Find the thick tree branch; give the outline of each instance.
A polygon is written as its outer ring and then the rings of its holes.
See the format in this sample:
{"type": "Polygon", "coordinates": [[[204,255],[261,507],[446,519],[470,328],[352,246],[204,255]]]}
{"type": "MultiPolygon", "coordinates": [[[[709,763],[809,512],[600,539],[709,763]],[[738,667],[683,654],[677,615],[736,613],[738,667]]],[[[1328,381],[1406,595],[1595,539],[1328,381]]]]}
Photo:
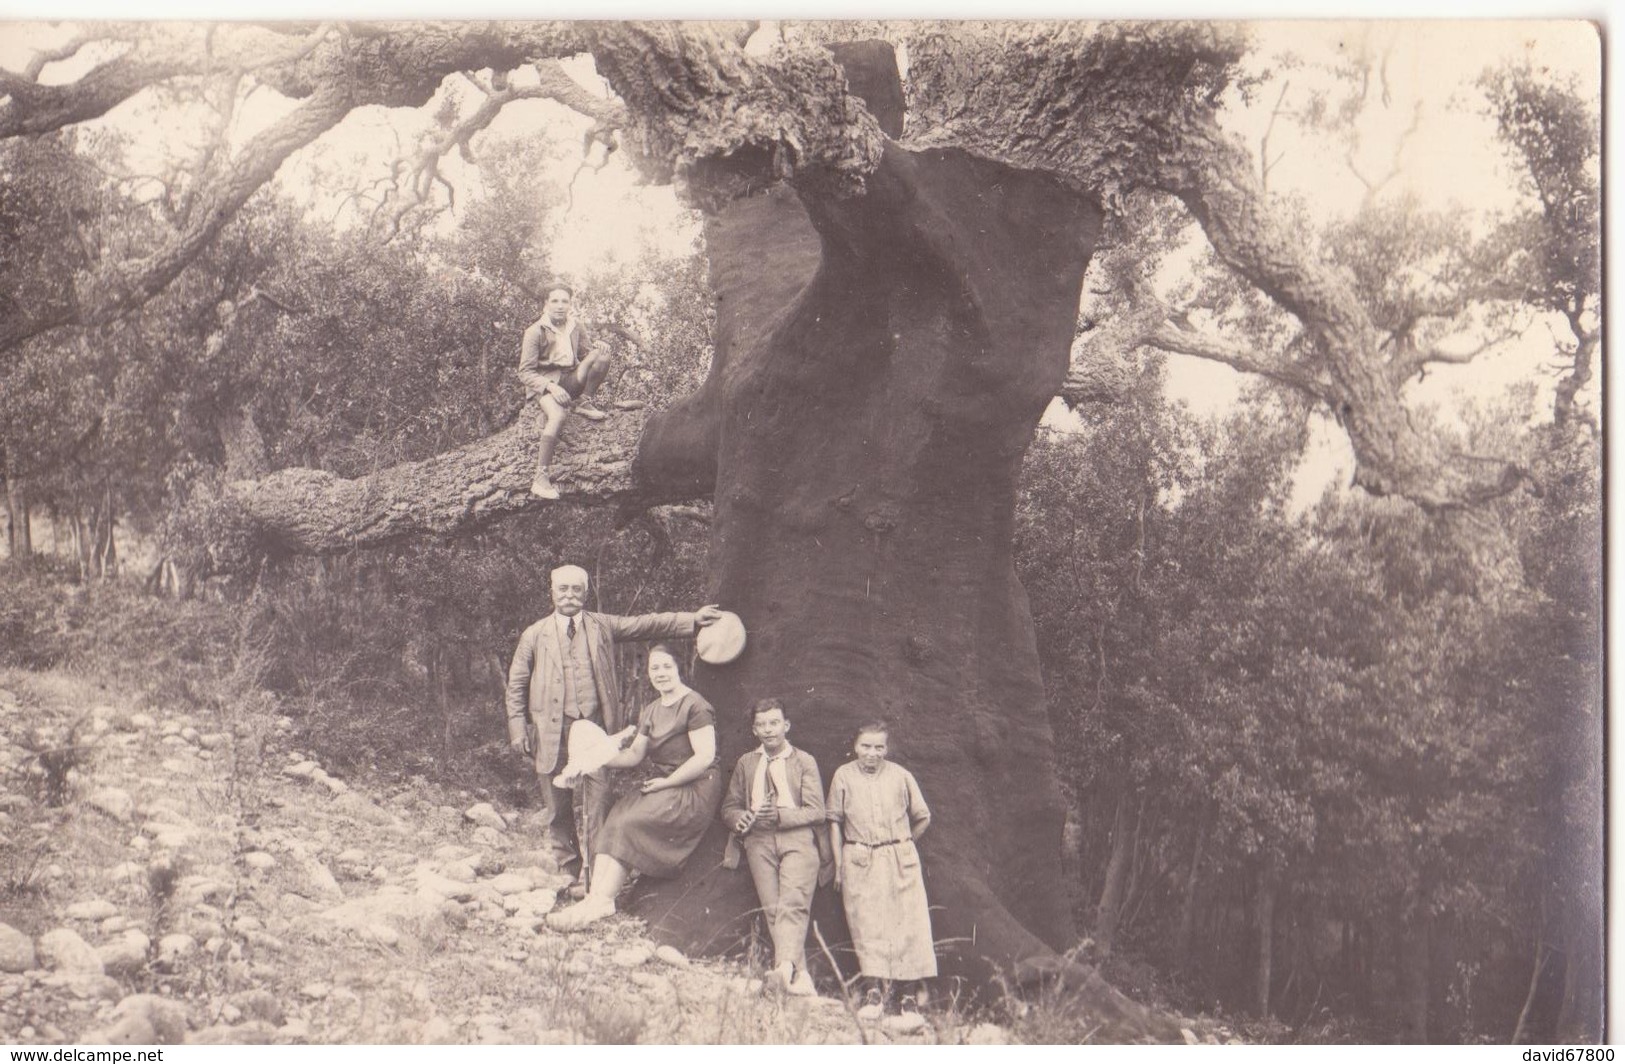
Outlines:
{"type": "Polygon", "coordinates": [[[1026,27],[985,35],[942,35],[910,42],[910,79],[915,93],[916,145],[958,145],[993,159],[1059,173],[1110,202],[1136,186],[1166,191],[1181,199],[1204,229],[1220,260],[1300,320],[1321,373],[1325,399],[1348,433],[1357,459],[1356,482],[1376,494],[1400,494],[1432,510],[1473,504],[1510,492],[1521,474],[1509,463],[1455,456],[1411,421],[1389,369],[1383,333],[1375,326],[1348,278],[1315,257],[1272,211],[1249,151],[1218,125],[1214,103],[1243,42],[1234,26],[1161,24],[1146,25],[1026,27]]]}
{"type": "Polygon", "coordinates": [[[884,140],[877,123],[860,101],[847,94],[846,78],[828,50],[820,47],[788,47],[775,52],[770,63],[759,62],[742,51],[743,36],[710,25],[669,23],[598,24],[582,28],[599,67],[625,102],[632,117],[628,129],[646,172],[657,181],[673,181],[689,200],[711,209],[787,178],[801,185],[826,185],[839,194],[861,192],[864,179],[878,164],[884,140]]]}
{"type": "Polygon", "coordinates": [[[447,75],[464,69],[506,68],[579,51],[582,44],[568,23],[490,23],[486,24],[373,24],[333,33],[319,27],[308,36],[290,42],[286,34],[256,26],[211,27],[191,24],[152,27],[137,39],[129,52],[65,86],[41,86],[16,74],[0,72],[0,87],[11,94],[0,108],[0,137],[50,130],[98,116],[141,91],[186,75],[253,70],[260,82],[304,103],[259,134],[199,185],[182,227],[153,254],[138,260],[106,264],[74,278],[74,299],[49,302],[30,315],[16,315],[0,324],[0,353],[59,325],[102,325],[144,302],[173,280],[290,155],[339,123],[352,110],[365,105],[418,106],[427,101],[447,75]]]}
{"type": "MultiPolygon", "coordinates": [[[[403,463],[354,480],[311,469],[284,469],[255,480],[231,484],[231,494],[265,549],[277,552],[324,554],[374,546],[412,535],[441,535],[472,528],[502,516],[552,505],[529,494],[540,424],[534,409],[528,407],[519,421],[494,435],[420,462],[403,463]]],[[[618,413],[599,425],[572,418],[552,467],[552,477],[567,502],[598,504],[650,504],[667,500],[638,480],[631,468],[643,422],[642,413],[618,413]]]]}
{"type": "Polygon", "coordinates": [[[1203,334],[1165,322],[1146,337],[1145,344],[1168,352],[1190,356],[1227,365],[1239,371],[1264,377],[1320,400],[1326,399],[1322,385],[1297,368],[1258,355],[1253,351],[1213,336],[1203,334]]]}

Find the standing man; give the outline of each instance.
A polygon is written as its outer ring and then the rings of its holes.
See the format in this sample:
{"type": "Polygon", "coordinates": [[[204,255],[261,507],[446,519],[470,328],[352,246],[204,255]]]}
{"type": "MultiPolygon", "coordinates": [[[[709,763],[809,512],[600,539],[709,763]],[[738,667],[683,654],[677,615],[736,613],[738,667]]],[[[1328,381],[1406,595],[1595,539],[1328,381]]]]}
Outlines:
{"type": "Polygon", "coordinates": [[[732,831],[724,858],[725,867],[736,868],[742,846],[773,942],[775,967],[771,973],[792,996],[813,996],[817,992],[805,965],[805,948],[812,897],[816,886],[834,873],[825,826],[825,807],[821,776],[813,756],[790,746],[786,737],[790,724],[781,701],[770,697],[757,702],[752,711],[752,730],[762,746],[741,756],[734,769],[721,812],[723,823],[732,831]]]}
{"type": "Polygon", "coordinates": [[[591,402],[609,367],[608,353],[591,345],[586,329],[572,314],[573,291],[567,284],[555,283],[547,288],[542,316],[524,331],[519,373],[529,396],[537,397],[545,417],[532,493],[542,498],[557,499],[560,495],[548,476],[550,463],[571,402],[577,414],[597,422],[608,416],[591,402]]]}
{"type": "Polygon", "coordinates": [[[578,875],[577,890],[584,891],[596,831],[612,802],[604,769],[583,777],[578,785],[582,824],[580,840],[574,830],[575,812],[573,790],[554,786],[553,777],[566,763],[568,729],[578,721],[590,721],[611,734],[627,724],[613,653],[616,641],[686,637],[721,618],[721,611],[712,604],[690,612],[621,616],[584,611],[589,575],[579,566],[565,565],[551,571],[551,593],[555,611],[527,628],[521,636],[509,671],[505,700],[511,748],[532,760],[541,780],[542,818],[548,844],[561,870],[578,875]]]}

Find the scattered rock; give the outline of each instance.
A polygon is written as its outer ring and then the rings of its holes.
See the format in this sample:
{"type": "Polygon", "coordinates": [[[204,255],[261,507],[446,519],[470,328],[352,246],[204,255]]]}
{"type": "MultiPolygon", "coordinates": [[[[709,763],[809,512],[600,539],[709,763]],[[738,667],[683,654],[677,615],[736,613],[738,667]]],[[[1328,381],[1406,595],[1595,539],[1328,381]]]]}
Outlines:
{"type": "Polygon", "coordinates": [[[478,803],[463,811],[463,818],[480,826],[489,827],[498,832],[504,832],[508,829],[506,822],[490,803],[478,803]]]}
{"type": "Polygon", "coordinates": [[[530,877],[515,873],[509,873],[505,872],[490,880],[489,885],[501,895],[513,895],[531,891],[534,885],[530,877]]]}
{"type": "Polygon", "coordinates": [[[675,986],[668,977],[649,972],[639,971],[632,971],[628,977],[630,982],[648,991],[655,997],[666,998],[675,996],[676,992],[675,986]]]}
{"type": "Polygon", "coordinates": [[[268,872],[277,866],[276,858],[272,855],[263,851],[253,851],[243,855],[243,861],[246,866],[255,871],[262,872],[268,872]]]}
{"type": "Polygon", "coordinates": [[[981,1023],[972,1028],[965,1037],[965,1045],[1007,1045],[1008,1041],[1005,1031],[997,1025],[992,1023],[981,1023]]]}
{"type": "Polygon", "coordinates": [[[132,928],[125,931],[117,938],[97,948],[97,954],[106,973],[114,975],[128,975],[139,971],[146,965],[151,944],[149,937],[140,930],[132,928]]]}
{"type": "Polygon", "coordinates": [[[199,736],[198,744],[206,750],[217,750],[229,743],[229,736],[225,733],[207,733],[199,736]]]}
{"type": "Polygon", "coordinates": [[[0,923],[0,972],[11,973],[20,973],[33,969],[36,965],[36,952],[31,938],[26,934],[8,925],[0,923]]]}
{"type": "Polygon", "coordinates": [[[193,727],[188,726],[182,728],[179,734],[182,739],[188,743],[198,743],[201,734],[193,727]]]}
{"type": "Polygon", "coordinates": [[[39,961],[44,968],[58,972],[75,973],[103,974],[102,964],[94,949],[77,933],[68,928],[58,928],[41,935],[36,946],[39,961]]]}
{"type": "Polygon", "coordinates": [[[183,933],[172,933],[164,936],[159,940],[156,959],[159,965],[167,969],[173,969],[196,953],[198,948],[197,942],[191,935],[183,933]]]}
{"type": "Polygon", "coordinates": [[[308,1022],[302,1019],[294,1018],[279,1027],[277,1032],[278,1040],[293,1043],[307,1043],[311,1036],[311,1030],[308,1022]]]}
{"type": "Polygon", "coordinates": [[[919,1033],[926,1027],[926,1020],[922,1015],[916,1012],[906,1012],[885,1018],[882,1025],[884,1030],[889,1034],[896,1035],[911,1035],[919,1033]]]}
{"type": "Polygon", "coordinates": [[[473,840],[483,846],[492,847],[498,847],[504,844],[506,840],[502,832],[487,825],[482,825],[474,829],[471,836],[473,840]]]}
{"type": "Polygon", "coordinates": [[[310,1000],[320,1000],[326,998],[331,992],[331,986],[324,982],[316,981],[305,984],[299,988],[300,996],[310,1000]]]}
{"type": "Polygon", "coordinates": [[[373,826],[383,826],[398,825],[397,818],[361,793],[352,790],[346,793],[340,793],[335,796],[331,807],[333,811],[373,826]]]}
{"type": "Polygon", "coordinates": [[[243,1016],[275,1026],[280,1026],[284,1023],[285,1017],[282,1005],[275,995],[261,987],[239,992],[230,996],[228,1003],[241,1011],[243,1016]]]}
{"type": "Polygon", "coordinates": [[[861,1021],[871,1023],[879,1022],[884,1016],[884,1009],[879,1003],[865,1004],[857,1010],[857,1018],[861,1021]]]}
{"type": "Polygon", "coordinates": [[[447,925],[446,902],[440,897],[431,893],[410,894],[399,888],[385,887],[376,894],[355,898],[318,914],[320,920],[334,927],[349,930],[368,940],[392,946],[400,942],[402,932],[418,936],[444,929],[447,925]]]}
{"type": "Polygon", "coordinates": [[[128,724],[134,729],[141,730],[149,730],[153,728],[156,723],[153,717],[146,713],[142,712],[132,713],[126,720],[128,724]]]}
{"type": "Polygon", "coordinates": [[[64,910],[68,918],[77,920],[96,921],[104,920],[119,913],[118,907],[104,899],[94,899],[71,904],[64,910]]]}
{"type": "Polygon", "coordinates": [[[187,1023],[184,1008],[175,1001],[152,994],[136,994],[123,998],[113,1010],[112,1021],[108,1026],[84,1035],[83,1041],[95,1044],[135,1045],[152,1044],[169,1045],[181,1043],[185,1039],[187,1023]]]}
{"type": "Polygon", "coordinates": [[[199,1045],[261,1045],[277,1042],[278,1034],[276,1027],[261,1021],[250,1021],[239,1025],[217,1024],[192,1033],[186,1038],[186,1044],[199,1045]]]}
{"type": "Polygon", "coordinates": [[[1185,1044],[1190,1045],[1196,1045],[1201,1044],[1201,1041],[1191,1029],[1187,1027],[1180,1027],[1180,1034],[1185,1044]]]}
{"type": "Polygon", "coordinates": [[[137,862],[127,861],[114,866],[108,871],[109,878],[119,883],[133,883],[137,884],[145,882],[147,874],[147,869],[145,865],[137,862]]]}
{"type": "Polygon", "coordinates": [[[689,968],[691,964],[690,960],[679,950],[670,945],[661,945],[654,950],[654,958],[672,967],[683,968],[689,968]]]}
{"type": "Polygon", "coordinates": [[[335,796],[344,794],[348,792],[350,788],[345,782],[339,779],[324,774],[317,779],[319,783],[335,796]]]}
{"type": "Polygon", "coordinates": [[[182,878],[176,886],[175,897],[178,903],[190,907],[205,903],[212,905],[224,904],[228,901],[233,891],[232,885],[206,875],[189,875],[182,878]]]}
{"type": "Polygon", "coordinates": [[[294,778],[308,780],[321,770],[319,765],[315,761],[305,760],[284,768],[281,774],[294,778]]]}
{"type": "Polygon", "coordinates": [[[89,806],[121,823],[128,823],[132,821],[135,809],[134,800],[128,792],[119,788],[107,787],[96,790],[85,799],[85,803],[89,806]]]}
{"type": "Polygon", "coordinates": [[[314,894],[331,898],[343,898],[343,892],[330,870],[319,859],[309,858],[304,863],[305,879],[314,894]]]}

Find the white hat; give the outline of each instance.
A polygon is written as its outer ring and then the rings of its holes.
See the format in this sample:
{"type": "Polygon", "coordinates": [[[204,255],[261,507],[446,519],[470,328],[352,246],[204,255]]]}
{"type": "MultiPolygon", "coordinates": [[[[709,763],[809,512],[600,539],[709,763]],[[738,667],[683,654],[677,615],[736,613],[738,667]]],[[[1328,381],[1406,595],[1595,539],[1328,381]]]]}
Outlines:
{"type": "Polygon", "coordinates": [[[700,628],[695,638],[695,646],[698,657],[709,664],[720,665],[734,661],[744,649],[746,642],[746,631],[739,616],[733,612],[722,611],[719,619],[711,624],[700,628]]]}
{"type": "Polygon", "coordinates": [[[596,772],[601,769],[622,750],[620,739],[634,729],[628,728],[614,736],[607,735],[598,725],[586,720],[575,720],[569,729],[567,766],[553,779],[554,785],[563,788],[571,786],[579,777],[596,772]]]}

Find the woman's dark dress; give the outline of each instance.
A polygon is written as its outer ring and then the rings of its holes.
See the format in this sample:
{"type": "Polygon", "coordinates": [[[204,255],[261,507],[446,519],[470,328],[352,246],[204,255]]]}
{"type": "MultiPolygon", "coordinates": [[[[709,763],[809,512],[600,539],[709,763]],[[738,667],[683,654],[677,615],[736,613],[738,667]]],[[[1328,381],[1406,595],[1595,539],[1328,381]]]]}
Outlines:
{"type": "MultiPolygon", "coordinates": [[[[702,776],[684,785],[650,793],[634,793],[623,796],[612,809],[598,833],[596,850],[647,876],[675,876],[719,811],[724,786],[715,760],[702,776]]],[[[650,737],[644,763],[664,777],[686,762],[694,753],[688,734],[692,730],[715,725],[715,711],[702,697],[690,690],[669,707],[657,700],[644,707],[639,719],[639,732],[650,737]]]]}

